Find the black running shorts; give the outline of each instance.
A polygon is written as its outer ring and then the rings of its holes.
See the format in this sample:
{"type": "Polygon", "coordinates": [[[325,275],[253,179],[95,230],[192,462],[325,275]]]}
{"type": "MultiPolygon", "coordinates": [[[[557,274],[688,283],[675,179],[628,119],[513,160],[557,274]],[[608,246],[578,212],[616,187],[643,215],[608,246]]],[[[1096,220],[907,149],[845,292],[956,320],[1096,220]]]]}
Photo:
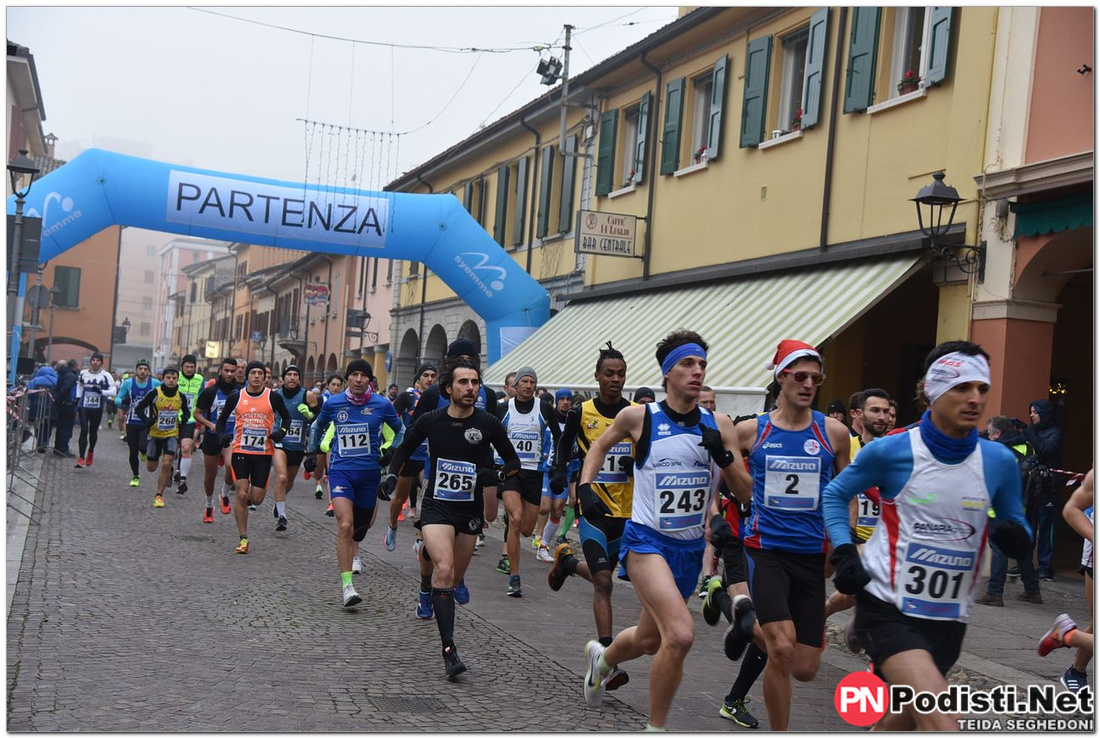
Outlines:
{"type": "Polygon", "coordinates": [[[218,438],[214,431],[206,429],[203,434],[200,449],[204,455],[218,457],[223,451],[218,438]]]}
{"type": "Polygon", "coordinates": [[[794,623],[797,643],[819,648],[823,642],[825,622],[825,582],[824,571],[825,555],[765,550],[745,547],[744,551],[748,572],[747,581],[760,625],[788,620],[794,623]]]}
{"type": "Polygon", "coordinates": [[[478,500],[471,503],[449,503],[437,501],[431,498],[423,499],[420,511],[420,518],[414,526],[421,530],[426,525],[451,525],[458,534],[476,535],[481,533],[484,523],[482,510],[483,506],[478,500]]]}
{"type": "Polygon", "coordinates": [[[853,631],[862,643],[875,666],[875,675],[886,678],[878,666],[894,655],[907,650],[923,650],[929,653],[939,671],[945,676],[959,657],[966,630],[966,623],[954,621],[932,620],[904,615],[892,604],[883,601],[861,590],[856,596],[855,615],[853,621],[853,631]]]}
{"type": "Polygon", "coordinates": [[[501,496],[503,500],[503,492],[514,491],[519,493],[522,500],[527,503],[537,506],[541,505],[544,472],[521,469],[519,472],[506,479],[501,486],[501,496]]]}
{"type": "Polygon", "coordinates": [[[289,469],[300,467],[305,455],[305,451],[301,450],[288,450],[276,445],[276,449],[280,451],[285,455],[287,467],[289,469]]]}
{"type": "Polygon", "coordinates": [[[249,479],[251,486],[259,488],[266,488],[267,486],[272,466],[272,455],[233,453],[231,457],[231,467],[234,481],[245,479],[249,479]]]}
{"type": "Polygon", "coordinates": [[[727,587],[747,581],[747,572],[745,560],[744,546],[740,538],[735,537],[723,549],[721,553],[724,566],[724,583],[727,587]]]}

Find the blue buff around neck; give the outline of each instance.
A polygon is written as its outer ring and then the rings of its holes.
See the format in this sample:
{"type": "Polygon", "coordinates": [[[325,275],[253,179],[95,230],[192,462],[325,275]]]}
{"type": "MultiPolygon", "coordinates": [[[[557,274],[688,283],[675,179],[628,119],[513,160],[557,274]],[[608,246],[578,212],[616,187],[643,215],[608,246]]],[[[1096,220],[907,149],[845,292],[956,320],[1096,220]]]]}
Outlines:
{"type": "Polygon", "coordinates": [[[681,360],[688,357],[698,357],[706,360],[707,355],[703,347],[696,343],[689,343],[678,346],[669,353],[661,364],[661,368],[662,374],[666,374],[681,360]]]}
{"type": "Polygon", "coordinates": [[[972,429],[964,438],[959,439],[950,437],[938,429],[932,421],[930,411],[926,410],[918,424],[922,439],[938,460],[947,463],[958,463],[974,452],[978,442],[978,433],[976,429],[972,429]]]}

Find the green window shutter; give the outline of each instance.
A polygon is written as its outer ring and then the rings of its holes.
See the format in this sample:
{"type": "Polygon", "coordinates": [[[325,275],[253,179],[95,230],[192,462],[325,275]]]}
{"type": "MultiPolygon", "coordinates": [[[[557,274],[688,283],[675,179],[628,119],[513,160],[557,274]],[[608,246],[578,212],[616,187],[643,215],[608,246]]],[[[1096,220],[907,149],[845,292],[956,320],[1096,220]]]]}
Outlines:
{"type": "Polygon", "coordinates": [[[821,102],[828,30],[829,8],[823,8],[812,15],[810,23],[805,65],[801,123],[801,129],[811,128],[818,123],[821,113],[821,102]]]}
{"type": "Polygon", "coordinates": [[[484,224],[485,212],[485,181],[484,177],[480,177],[475,183],[475,189],[477,200],[477,210],[475,217],[479,223],[484,224]]]}
{"type": "MultiPolygon", "coordinates": [[[[573,206],[577,158],[573,156],[564,156],[559,218],[559,232],[564,233],[568,232],[572,228],[573,206]]],[[[566,138],[566,151],[575,152],[577,148],[577,135],[572,135],[566,138]]]]}
{"type": "Polygon", "coordinates": [[[646,156],[646,147],[650,113],[650,109],[652,102],[652,93],[647,91],[643,96],[639,108],[637,141],[634,154],[635,183],[640,183],[644,181],[646,156]]]}
{"type": "Polygon", "coordinates": [[[550,206],[551,202],[551,184],[553,180],[553,167],[555,150],[553,146],[545,146],[542,151],[541,171],[539,189],[538,212],[536,230],[536,237],[543,238],[549,233],[550,206]]]}
{"type": "Polygon", "coordinates": [[[606,195],[613,189],[614,173],[614,157],[616,141],[618,109],[605,112],[601,115],[597,156],[597,172],[595,193],[598,197],[606,195]]]}
{"type": "Polygon", "coordinates": [[[723,110],[726,97],[728,59],[728,55],[723,55],[715,64],[712,77],[712,91],[710,105],[710,116],[708,132],[708,159],[717,159],[719,154],[722,131],[723,110]]]}
{"type": "Polygon", "coordinates": [[[671,174],[677,170],[679,163],[679,154],[681,134],[683,101],[686,79],[682,77],[671,81],[666,85],[666,102],[665,117],[661,140],[662,148],[660,170],[660,174],[671,174]]]}
{"type": "Polygon", "coordinates": [[[766,36],[749,41],[747,48],[743,106],[739,145],[741,148],[755,146],[764,140],[765,116],[770,66],[770,58],[772,47],[772,36],[766,36]]]}
{"type": "Polygon", "coordinates": [[[518,245],[524,243],[524,232],[528,173],[530,157],[525,156],[517,161],[517,173],[515,185],[515,191],[516,199],[514,205],[514,225],[512,237],[512,245],[518,245]]]}
{"type": "Polygon", "coordinates": [[[881,9],[877,7],[857,6],[854,10],[849,47],[847,77],[843,109],[844,113],[863,111],[872,104],[873,98],[881,9]]]}
{"type": "Polygon", "coordinates": [[[506,238],[505,234],[507,215],[507,205],[509,185],[509,167],[505,165],[498,168],[497,177],[497,185],[494,224],[494,238],[501,246],[505,245],[506,238]]]}
{"type": "Polygon", "coordinates": [[[950,43],[952,13],[953,7],[932,7],[930,21],[929,64],[925,79],[926,86],[940,85],[946,78],[950,43]]]}
{"type": "Polygon", "coordinates": [[[466,210],[473,216],[474,181],[470,181],[465,184],[463,190],[463,203],[466,210]]]}

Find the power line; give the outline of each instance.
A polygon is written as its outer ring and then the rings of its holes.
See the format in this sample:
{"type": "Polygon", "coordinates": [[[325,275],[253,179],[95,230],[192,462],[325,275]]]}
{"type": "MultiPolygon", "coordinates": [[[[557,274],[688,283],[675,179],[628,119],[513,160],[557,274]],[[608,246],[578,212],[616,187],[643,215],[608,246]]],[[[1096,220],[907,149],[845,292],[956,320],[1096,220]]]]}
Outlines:
{"type": "Polygon", "coordinates": [[[480,53],[476,58],[467,75],[451,97],[439,112],[427,122],[417,128],[406,131],[396,135],[405,135],[417,132],[425,128],[430,125],[438,119],[454,101],[470,79],[474,71],[483,57],[480,53]]]}

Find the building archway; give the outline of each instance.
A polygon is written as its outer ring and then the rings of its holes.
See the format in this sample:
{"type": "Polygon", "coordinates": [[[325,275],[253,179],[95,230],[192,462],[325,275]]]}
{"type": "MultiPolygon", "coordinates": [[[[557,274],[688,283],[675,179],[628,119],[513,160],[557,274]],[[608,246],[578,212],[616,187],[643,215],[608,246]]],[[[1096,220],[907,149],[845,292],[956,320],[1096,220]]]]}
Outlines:
{"type": "Polygon", "coordinates": [[[405,332],[399,345],[399,350],[394,365],[394,381],[401,387],[411,385],[420,355],[418,333],[410,327],[405,332]]]}
{"type": "Polygon", "coordinates": [[[311,356],[307,358],[306,367],[306,374],[302,381],[311,386],[316,381],[315,372],[315,365],[313,357],[311,356]]]}
{"type": "Polygon", "coordinates": [[[340,372],[338,365],[337,360],[335,353],[331,353],[329,356],[327,365],[326,370],[329,375],[340,372]]]}
{"type": "Polygon", "coordinates": [[[429,332],[424,348],[423,357],[426,361],[441,362],[445,356],[448,343],[446,332],[442,325],[436,323],[429,332]]]}
{"type": "Polygon", "coordinates": [[[468,320],[463,323],[458,332],[458,338],[465,338],[472,341],[475,345],[477,349],[477,353],[481,356],[483,349],[481,339],[481,332],[476,322],[472,320],[468,320]]]}

